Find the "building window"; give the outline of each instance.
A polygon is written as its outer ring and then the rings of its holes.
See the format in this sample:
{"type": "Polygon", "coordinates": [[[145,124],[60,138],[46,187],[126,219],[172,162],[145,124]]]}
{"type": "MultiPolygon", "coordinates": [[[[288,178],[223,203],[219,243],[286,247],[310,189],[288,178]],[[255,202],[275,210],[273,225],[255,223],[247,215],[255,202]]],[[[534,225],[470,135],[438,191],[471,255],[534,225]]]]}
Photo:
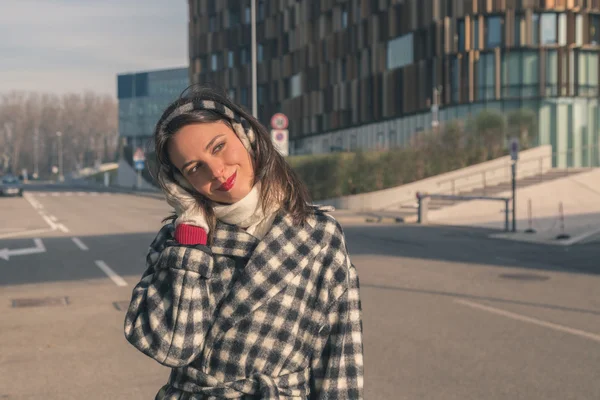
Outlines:
{"type": "Polygon", "coordinates": [[[477,67],[478,71],[478,85],[479,87],[478,100],[491,100],[495,98],[495,93],[494,89],[495,81],[495,64],[494,53],[485,53],[480,56],[477,67]]]}
{"type": "Polygon", "coordinates": [[[523,28],[524,22],[524,16],[520,15],[515,15],[514,32],[514,46],[517,47],[522,46],[524,43],[522,37],[523,28]]]}
{"type": "Polygon", "coordinates": [[[348,12],[345,6],[342,8],[341,15],[341,25],[342,29],[346,28],[348,24],[348,12]]]}
{"type": "Polygon", "coordinates": [[[234,66],[234,52],[231,50],[229,50],[227,54],[228,54],[228,68],[233,68],[234,66]]]}
{"type": "Polygon", "coordinates": [[[217,54],[212,54],[211,57],[211,71],[216,71],[218,68],[218,61],[217,54]]]}
{"type": "Polygon", "coordinates": [[[241,104],[247,107],[249,106],[248,95],[248,91],[247,87],[242,87],[241,89],[240,96],[240,100],[241,104]]]}
{"type": "Polygon", "coordinates": [[[576,45],[581,46],[583,43],[583,17],[580,13],[576,15],[575,26],[575,39],[576,45]]]}
{"type": "Polygon", "coordinates": [[[390,70],[402,67],[413,63],[413,34],[410,33],[403,36],[390,40],[387,46],[387,68],[390,70]]]}
{"type": "Polygon", "coordinates": [[[355,151],[357,148],[357,139],[356,134],[352,134],[350,138],[350,151],[355,151]]]}
{"type": "Polygon", "coordinates": [[[479,20],[480,19],[476,18],[473,21],[473,26],[472,39],[473,49],[478,50],[479,48],[479,20]]]}
{"type": "Polygon", "coordinates": [[[209,17],[209,32],[216,32],[217,28],[216,23],[217,23],[217,19],[216,15],[212,15],[210,16],[209,17]]]}
{"type": "Polygon", "coordinates": [[[257,103],[258,105],[262,105],[266,103],[266,90],[264,86],[265,85],[259,85],[257,88],[257,103]]]}
{"type": "Polygon", "coordinates": [[[520,52],[512,51],[514,52],[507,52],[503,53],[502,57],[502,97],[507,99],[514,98],[518,98],[520,95],[520,83],[521,79],[520,66],[520,52]]]}
{"type": "Polygon", "coordinates": [[[234,27],[240,23],[239,13],[237,9],[229,9],[229,27],[234,27]]]}
{"type": "Polygon", "coordinates": [[[541,45],[556,44],[557,42],[557,14],[553,13],[542,13],[540,19],[540,29],[541,45]]]}
{"type": "Polygon", "coordinates": [[[492,48],[501,46],[502,42],[502,18],[498,16],[486,17],[486,48],[492,48]]]}
{"type": "Polygon", "coordinates": [[[264,48],[262,44],[258,44],[257,49],[257,62],[259,63],[263,62],[264,52],[264,48]]]}
{"type": "Polygon", "coordinates": [[[250,5],[246,5],[244,9],[244,23],[247,24],[251,23],[251,9],[250,5]]]}
{"type": "Polygon", "coordinates": [[[539,38],[540,22],[540,15],[538,14],[533,14],[532,17],[532,34],[531,43],[534,45],[538,45],[540,42],[539,38]]]}
{"type": "Polygon", "coordinates": [[[235,101],[235,96],[236,92],[235,88],[232,88],[228,89],[228,97],[233,101],[235,101]]]}
{"type": "Polygon", "coordinates": [[[558,15],[558,41],[559,45],[564,46],[567,44],[567,17],[565,13],[562,13],[558,15]]]}
{"type": "Polygon", "coordinates": [[[594,14],[595,15],[590,15],[590,43],[594,45],[599,45],[600,43],[600,15],[594,14]]]}
{"type": "Polygon", "coordinates": [[[347,70],[346,59],[342,59],[340,63],[340,82],[345,82],[347,75],[347,70]]]}
{"type": "Polygon", "coordinates": [[[249,61],[248,53],[248,49],[244,47],[244,48],[241,49],[240,57],[240,61],[242,65],[246,65],[249,61]]]}
{"type": "Polygon", "coordinates": [[[458,49],[458,52],[464,52],[465,50],[465,21],[461,19],[461,20],[458,21],[457,30],[458,41],[457,45],[458,49]]]}
{"type": "Polygon", "coordinates": [[[598,64],[599,60],[597,52],[581,52],[579,55],[579,75],[578,79],[579,89],[578,94],[584,96],[598,96],[598,64]]]}
{"type": "Polygon", "coordinates": [[[556,50],[549,50],[546,54],[545,68],[546,78],[546,96],[558,96],[558,59],[556,50]]]}
{"type": "Polygon", "coordinates": [[[294,75],[290,78],[290,98],[293,98],[301,95],[301,76],[299,72],[298,74],[294,75]]]}
{"type": "Polygon", "coordinates": [[[257,20],[260,21],[264,20],[265,16],[265,5],[264,0],[258,0],[257,5],[257,20]]]}
{"type": "Polygon", "coordinates": [[[521,89],[522,87],[521,97],[537,97],[539,92],[539,53],[536,51],[527,51],[522,53],[522,84],[521,89]]]}
{"type": "Polygon", "coordinates": [[[452,102],[457,103],[459,102],[459,95],[460,91],[459,82],[460,72],[459,65],[460,67],[459,61],[455,56],[452,60],[451,71],[451,78],[452,98],[452,102]]]}
{"type": "Polygon", "coordinates": [[[394,148],[398,147],[397,136],[396,132],[392,130],[388,132],[388,140],[389,146],[390,148],[394,148]]]}

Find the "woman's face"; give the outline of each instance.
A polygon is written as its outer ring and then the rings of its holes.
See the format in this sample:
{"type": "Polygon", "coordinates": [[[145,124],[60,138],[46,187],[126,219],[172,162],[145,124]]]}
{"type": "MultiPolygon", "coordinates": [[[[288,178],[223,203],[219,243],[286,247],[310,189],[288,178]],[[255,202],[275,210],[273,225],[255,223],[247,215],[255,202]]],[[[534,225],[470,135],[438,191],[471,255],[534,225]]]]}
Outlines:
{"type": "Polygon", "coordinates": [[[211,200],[219,203],[232,204],[244,198],[252,189],[254,181],[254,170],[251,157],[235,133],[226,123],[220,121],[187,125],[177,131],[169,141],[167,149],[170,160],[193,187],[200,193],[211,200]]]}

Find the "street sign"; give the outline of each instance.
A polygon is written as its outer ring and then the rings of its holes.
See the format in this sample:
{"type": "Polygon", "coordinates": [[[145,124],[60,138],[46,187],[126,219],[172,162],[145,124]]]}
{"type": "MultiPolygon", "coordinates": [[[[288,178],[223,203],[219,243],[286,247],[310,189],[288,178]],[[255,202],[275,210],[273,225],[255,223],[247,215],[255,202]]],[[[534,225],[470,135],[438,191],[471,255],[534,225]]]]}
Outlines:
{"type": "Polygon", "coordinates": [[[138,147],[134,153],[133,158],[134,161],[145,161],[145,154],[143,150],[143,149],[138,147]]]}
{"type": "Polygon", "coordinates": [[[509,149],[512,162],[513,161],[517,161],[519,157],[519,139],[515,137],[514,137],[510,139],[509,144],[509,149]]]}
{"type": "Polygon", "coordinates": [[[134,166],[135,170],[139,171],[143,170],[145,165],[145,161],[143,160],[134,160],[134,166]]]}
{"type": "Polygon", "coordinates": [[[282,113],[275,113],[271,119],[271,127],[274,129],[280,130],[284,130],[288,128],[289,122],[287,116],[282,113]]]}
{"type": "Polygon", "coordinates": [[[275,147],[281,155],[285,156],[289,156],[289,131],[286,129],[272,129],[271,132],[271,138],[275,147]]]}

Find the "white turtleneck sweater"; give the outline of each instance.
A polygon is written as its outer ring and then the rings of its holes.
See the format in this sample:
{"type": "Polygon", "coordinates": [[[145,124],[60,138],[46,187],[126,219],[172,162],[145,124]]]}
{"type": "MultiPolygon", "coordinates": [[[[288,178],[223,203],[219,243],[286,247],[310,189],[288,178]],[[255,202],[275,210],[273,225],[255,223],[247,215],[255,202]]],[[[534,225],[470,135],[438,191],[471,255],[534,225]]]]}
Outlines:
{"type": "Polygon", "coordinates": [[[229,205],[215,205],[213,208],[216,218],[221,221],[229,224],[236,225],[244,229],[250,234],[259,239],[263,238],[269,230],[277,213],[277,208],[265,211],[260,198],[260,183],[257,183],[245,197],[237,202],[229,205]]]}

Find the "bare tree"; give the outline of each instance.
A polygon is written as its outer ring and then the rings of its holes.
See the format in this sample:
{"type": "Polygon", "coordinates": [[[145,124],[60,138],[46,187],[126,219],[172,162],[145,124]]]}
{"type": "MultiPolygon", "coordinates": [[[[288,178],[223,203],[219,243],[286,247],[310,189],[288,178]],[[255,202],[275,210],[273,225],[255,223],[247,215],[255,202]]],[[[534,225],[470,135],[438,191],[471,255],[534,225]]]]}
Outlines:
{"type": "Polygon", "coordinates": [[[53,165],[57,164],[58,141],[56,132],[62,132],[62,149],[64,156],[64,169],[65,173],[100,162],[114,161],[117,147],[117,102],[110,96],[87,92],[80,94],[67,94],[60,96],[46,93],[18,92],[11,92],[0,96],[0,173],[12,172],[19,173],[24,168],[30,171],[39,170],[41,176],[49,176],[53,165]]]}

